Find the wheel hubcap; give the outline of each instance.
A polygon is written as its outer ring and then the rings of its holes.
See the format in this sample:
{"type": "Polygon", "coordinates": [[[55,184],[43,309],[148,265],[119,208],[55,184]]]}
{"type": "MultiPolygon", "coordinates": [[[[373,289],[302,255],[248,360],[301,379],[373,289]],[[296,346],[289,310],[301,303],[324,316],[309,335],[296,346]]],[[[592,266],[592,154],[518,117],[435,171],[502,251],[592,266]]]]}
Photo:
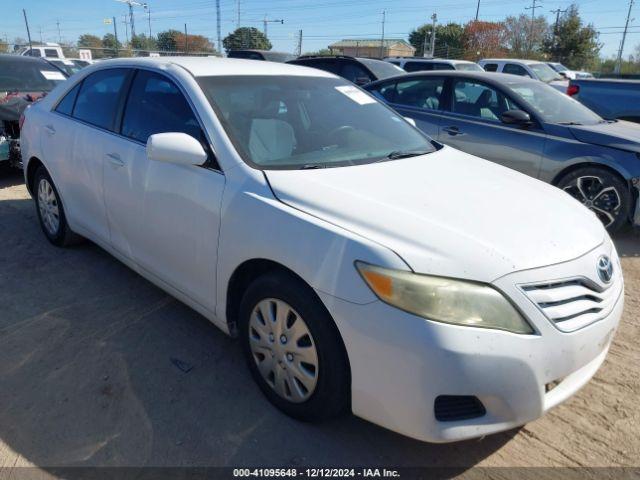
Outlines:
{"type": "Polygon", "coordinates": [[[615,187],[607,184],[600,177],[594,176],[583,176],[578,178],[562,189],[568,193],[579,201],[586,207],[593,211],[606,227],[614,223],[618,214],[622,204],[620,195],[615,187]]]}
{"type": "Polygon", "coordinates": [[[60,222],[58,201],[51,185],[47,179],[41,179],[38,186],[38,205],[41,218],[44,226],[48,233],[52,235],[57,234],[60,222]]]}
{"type": "Polygon", "coordinates": [[[249,323],[249,338],[252,355],[262,377],[278,395],[294,403],[299,403],[308,399],[313,393],[316,387],[318,376],[318,356],[314,340],[304,320],[293,308],[284,301],[270,298],[260,301],[253,310],[249,323]]]}

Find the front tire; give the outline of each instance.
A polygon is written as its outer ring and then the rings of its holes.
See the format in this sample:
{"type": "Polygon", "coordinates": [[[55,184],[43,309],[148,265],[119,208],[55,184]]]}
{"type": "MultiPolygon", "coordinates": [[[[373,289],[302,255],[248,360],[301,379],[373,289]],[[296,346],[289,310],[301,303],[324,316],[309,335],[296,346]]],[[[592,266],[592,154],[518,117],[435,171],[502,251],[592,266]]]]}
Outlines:
{"type": "Polygon", "coordinates": [[[595,213],[610,233],[614,233],[621,229],[628,221],[631,204],[631,195],[628,187],[622,178],[606,169],[599,167],[584,167],[571,172],[560,179],[557,186],[569,194],[595,213]]]}
{"type": "Polygon", "coordinates": [[[60,247],[72,245],[79,242],[83,239],[71,230],[67,222],[63,206],[58,192],[47,170],[42,165],[35,171],[33,189],[39,221],[44,234],[51,243],[60,247]]]}
{"type": "Polygon", "coordinates": [[[241,302],[239,314],[239,328],[244,354],[253,377],[269,401],[286,414],[294,418],[305,421],[318,421],[339,416],[347,411],[350,405],[350,372],[345,348],[331,317],[311,288],[292,275],[281,272],[265,274],[253,282],[246,291],[241,302]]]}

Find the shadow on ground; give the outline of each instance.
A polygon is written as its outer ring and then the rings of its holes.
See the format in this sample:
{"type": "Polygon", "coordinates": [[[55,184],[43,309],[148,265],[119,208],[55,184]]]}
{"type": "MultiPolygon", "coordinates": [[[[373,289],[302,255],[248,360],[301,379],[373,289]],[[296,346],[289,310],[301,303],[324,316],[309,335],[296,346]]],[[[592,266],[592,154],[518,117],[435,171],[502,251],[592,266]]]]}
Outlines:
{"type": "Polygon", "coordinates": [[[446,445],[429,445],[405,438],[351,416],[320,425],[301,424],[277,412],[262,396],[245,367],[238,345],[197,313],[179,303],[90,243],[71,249],[57,249],[46,242],[37,225],[34,207],[29,200],[0,200],[0,306],[0,438],[15,451],[39,466],[81,466],[100,465],[123,466],[221,466],[370,465],[471,467],[501,447],[515,435],[513,431],[479,440],[446,445]]]}
{"type": "Polygon", "coordinates": [[[9,187],[17,185],[24,183],[24,177],[22,171],[17,169],[10,169],[6,167],[0,167],[0,189],[9,187]]]}
{"type": "Polygon", "coordinates": [[[640,228],[629,228],[613,236],[613,239],[620,257],[640,257],[640,228]]]}

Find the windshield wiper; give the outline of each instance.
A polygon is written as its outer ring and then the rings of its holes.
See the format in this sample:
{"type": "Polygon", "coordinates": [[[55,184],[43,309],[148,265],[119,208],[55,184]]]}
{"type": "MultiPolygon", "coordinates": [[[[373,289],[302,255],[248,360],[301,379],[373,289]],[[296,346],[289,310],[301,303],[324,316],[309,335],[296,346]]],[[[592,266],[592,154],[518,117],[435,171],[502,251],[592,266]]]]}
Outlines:
{"type": "Polygon", "coordinates": [[[578,122],[558,122],[559,125],[577,126],[583,125],[582,123],[578,122]]]}
{"type": "Polygon", "coordinates": [[[300,167],[301,170],[312,169],[319,169],[326,168],[327,166],[323,164],[306,164],[300,167]]]}
{"type": "Polygon", "coordinates": [[[399,150],[393,151],[388,154],[386,158],[392,160],[406,158],[423,155],[430,153],[430,151],[424,150],[407,150],[405,151],[399,150]]]}

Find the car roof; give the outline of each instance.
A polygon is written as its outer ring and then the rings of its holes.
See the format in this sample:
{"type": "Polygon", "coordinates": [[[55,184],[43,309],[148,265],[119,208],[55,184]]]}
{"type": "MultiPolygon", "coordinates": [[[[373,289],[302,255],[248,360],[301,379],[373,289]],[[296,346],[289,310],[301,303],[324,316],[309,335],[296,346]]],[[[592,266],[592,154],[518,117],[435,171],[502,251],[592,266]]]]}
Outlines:
{"type": "Polygon", "coordinates": [[[325,77],[336,77],[333,74],[320,70],[302,66],[272,62],[256,62],[255,60],[230,58],[208,57],[164,56],[166,57],[123,58],[104,60],[82,69],[88,72],[110,67],[120,66],[135,67],[149,67],[166,68],[173,65],[182,67],[196,77],[207,76],[237,76],[279,75],[325,77]]]}
{"type": "Polygon", "coordinates": [[[409,80],[413,78],[432,77],[440,77],[444,76],[451,77],[481,80],[488,84],[502,86],[508,86],[512,84],[536,83],[540,83],[539,81],[531,78],[517,75],[479,71],[441,70],[443,71],[423,71],[408,73],[388,78],[370,83],[365,88],[379,84],[386,83],[393,79],[398,80],[409,80]]]}
{"type": "Polygon", "coordinates": [[[0,54],[0,61],[5,60],[9,60],[25,62],[34,62],[41,63],[46,60],[45,59],[41,57],[35,57],[18,55],[6,54],[0,54]]]}
{"type": "Polygon", "coordinates": [[[483,59],[478,62],[504,62],[528,64],[534,64],[545,63],[544,61],[540,60],[519,59],[511,58],[490,58],[486,59],[483,59]]]}

